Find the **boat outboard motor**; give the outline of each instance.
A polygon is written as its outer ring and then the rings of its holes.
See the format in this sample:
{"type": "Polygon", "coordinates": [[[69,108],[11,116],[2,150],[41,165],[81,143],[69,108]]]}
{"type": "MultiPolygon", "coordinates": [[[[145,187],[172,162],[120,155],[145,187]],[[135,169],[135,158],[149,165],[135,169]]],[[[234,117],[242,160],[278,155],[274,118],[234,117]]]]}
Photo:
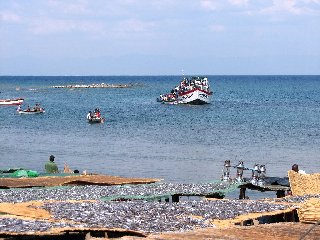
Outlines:
{"type": "Polygon", "coordinates": [[[237,181],[235,182],[241,182],[245,181],[243,179],[243,172],[245,168],[244,167],[243,161],[239,161],[239,164],[236,166],[237,170],[237,175],[235,180],[237,181]]]}
{"type": "Polygon", "coordinates": [[[230,160],[226,160],[224,164],[223,174],[222,179],[222,181],[228,182],[231,181],[230,174],[230,166],[231,168],[230,160]]]}

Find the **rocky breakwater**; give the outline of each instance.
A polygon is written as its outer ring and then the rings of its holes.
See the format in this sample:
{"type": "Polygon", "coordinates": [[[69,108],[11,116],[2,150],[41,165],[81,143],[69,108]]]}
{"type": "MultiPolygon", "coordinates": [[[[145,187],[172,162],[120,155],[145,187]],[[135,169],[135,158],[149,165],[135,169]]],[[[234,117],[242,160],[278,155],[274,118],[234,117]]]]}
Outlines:
{"type": "Polygon", "coordinates": [[[92,84],[79,84],[61,85],[56,85],[51,87],[54,88],[73,88],[71,89],[78,88],[128,88],[136,86],[133,84],[114,84],[98,83],[94,83],[92,84]]]}

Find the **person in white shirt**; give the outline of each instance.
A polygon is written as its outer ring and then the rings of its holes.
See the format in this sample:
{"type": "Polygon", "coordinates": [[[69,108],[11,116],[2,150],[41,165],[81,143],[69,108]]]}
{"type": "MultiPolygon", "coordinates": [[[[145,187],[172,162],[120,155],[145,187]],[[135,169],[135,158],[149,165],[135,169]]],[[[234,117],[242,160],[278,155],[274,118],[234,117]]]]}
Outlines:
{"type": "Polygon", "coordinates": [[[90,110],[89,113],[88,113],[86,118],[89,120],[92,118],[92,112],[90,110]]]}

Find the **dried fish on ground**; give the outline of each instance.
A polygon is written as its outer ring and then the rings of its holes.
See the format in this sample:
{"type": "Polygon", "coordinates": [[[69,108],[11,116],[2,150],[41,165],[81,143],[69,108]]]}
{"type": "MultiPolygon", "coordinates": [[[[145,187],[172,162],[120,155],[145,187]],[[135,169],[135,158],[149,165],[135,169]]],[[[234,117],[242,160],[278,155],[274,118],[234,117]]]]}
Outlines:
{"type": "Polygon", "coordinates": [[[149,233],[154,232],[181,231],[190,230],[196,228],[202,228],[215,226],[210,221],[216,219],[231,219],[244,214],[258,212],[269,212],[283,210],[289,207],[279,204],[272,204],[264,202],[255,201],[223,200],[215,201],[194,201],[175,203],[167,203],[138,201],[116,202],[106,202],[102,201],[92,202],[63,202],[47,203],[42,207],[50,212],[56,220],[69,220],[86,225],[90,227],[121,228],[145,232],[149,233]]]}
{"type": "Polygon", "coordinates": [[[237,185],[223,182],[218,182],[214,183],[192,184],[161,183],[114,186],[106,186],[90,185],[84,186],[62,187],[36,188],[6,189],[1,189],[0,202],[21,202],[38,200],[42,201],[49,200],[56,200],[60,201],[67,200],[97,200],[101,199],[110,200],[114,200],[126,198],[129,199],[135,199],[154,198],[164,196],[168,196],[176,194],[185,195],[193,195],[204,196],[216,193],[218,194],[230,191],[232,189],[237,188],[237,185]]]}

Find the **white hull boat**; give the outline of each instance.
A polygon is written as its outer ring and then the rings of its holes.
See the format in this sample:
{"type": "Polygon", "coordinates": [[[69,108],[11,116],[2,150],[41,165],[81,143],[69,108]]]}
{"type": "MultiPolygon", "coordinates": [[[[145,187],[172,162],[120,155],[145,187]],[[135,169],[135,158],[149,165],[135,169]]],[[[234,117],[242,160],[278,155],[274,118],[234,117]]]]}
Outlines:
{"type": "Polygon", "coordinates": [[[156,101],[166,104],[192,104],[197,105],[206,104],[210,103],[210,101],[212,94],[207,77],[196,77],[186,78],[184,77],[178,86],[171,90],[171,93],[162,95],[156,101]]]}
{"type": "Polygon", "coordinates": [[[24,99],[23,98],[19,98],[17,99],[10,99],[0,100],[0,106],[12,106],[21,105],[23,103],[24,99]]]}
{"type": "Polygon", "coordinates": [[[197,105],[210,103],[210,96],[213,94],[207,91],[196,89],[193,90],[189,91],[179,94],[178,99],[179,103],[190,104],[192,104],[197,105]]]}

